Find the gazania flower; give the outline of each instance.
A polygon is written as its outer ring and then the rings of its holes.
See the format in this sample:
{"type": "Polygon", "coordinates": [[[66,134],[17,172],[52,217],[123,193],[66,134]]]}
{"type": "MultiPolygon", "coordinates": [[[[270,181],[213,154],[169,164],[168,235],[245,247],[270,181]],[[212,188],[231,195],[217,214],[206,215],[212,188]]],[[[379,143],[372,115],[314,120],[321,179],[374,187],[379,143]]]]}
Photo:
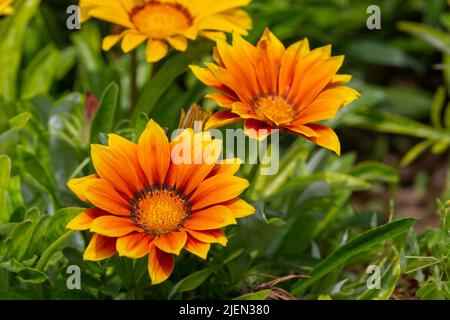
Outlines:
{"type": "Polygon", "coordinates": [[[204,83],[220,92],[209,95],[217,104],[227,109],[212,116],[207,123],[205,130],[244,120],[244,129],[250,136],[262,140],[269,135],[272,129],[283,129],[302,136],[319,145],[340,153],[340,144],[338,138],[332,129],[316,122],[329,119],[335,116],[339,109],[360,97],[358,92],[344,85],[351,80],[351,76],[336,74],[343,62],[344,56],[331,57],[331,47],[327,46],[310,50],[307,38],[286,48],[267,28],[256,47],[235,34],[232,45],[223,40],[218,40],[214,53],[215,63],[205,63],[206,67],[190,66],[196,76],[204,83]]]}
{"type": "Polygon", "coordinates": [[[0,16],[3,15],[8,15],[13,13],[13,8],[12,6],[13,0],[0,0],[0,16]]]}
{"type": "Polygon", "coordinates": [[[236,223],[236,219],[253,214],[254,208],[237,197],[249,185],[247,180],[234,176],[240,165],[234,158],[227,161],[217,161],[221,148],[221,141],[211,139],[208,133],[195,133],[190,129],[186,129],[170,143],[164,130],[151,120],[136,144],[114,134],[109,135],[109,146],[92,145],[92,160],[97,173],[86,177],[70,180],[68,186],[80,199],[95,205],[70,221],[67,227],[73,230],[90,230],[94,234],[84,253],[84,259],[96,261],[108,258],[117,252],[122,256],[133,258],[140,258],[148,255],[148,269],[153,284],[161,283],[169,277],[174,267],[174,255],[178,255],[183,248],[201,258],[205,259],[212,243],[218,243],[225,246],[228,241],[221,228],[236,223]]]}
{"type": "Polygon", "coordinates": [[[121,40],[123,52],[128,52],[134,49],[142,43],[147,42],[147,62],[157,62],[168,54],[169,45],[180,51],[186,51],[189,40],[194,40],[199,36],[215,39],[220,38],[225,38],[224,32],[235,32],[245,35],[252,25],[251,19],[247,13],[239,8],[248,5],[252,0],[80,0],[81,20],[85,22],[90,16],[107,21],[125,28],[121,34],[106,37],[103,42],[103,49],[108,50],[121,40]]]}

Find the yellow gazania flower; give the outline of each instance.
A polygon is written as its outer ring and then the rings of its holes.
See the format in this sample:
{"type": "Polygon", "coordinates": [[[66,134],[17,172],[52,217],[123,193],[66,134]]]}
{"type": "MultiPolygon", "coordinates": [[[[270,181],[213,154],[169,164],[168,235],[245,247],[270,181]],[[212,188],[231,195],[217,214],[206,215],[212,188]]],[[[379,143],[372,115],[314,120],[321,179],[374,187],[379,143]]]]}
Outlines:
{"type": "Polygon", "coordinates": [[[13,0],[0,0],[0,15],[9,15],[13,13],[13,8],[12,6],[13,0]]]}
{"type": "Polygon", "coordinates": [[[252,0],[80,0],[81,20],[85,22],[90,16],[124,27],[126,30],[120,34],[106,37],[103,42],[103,49],[107,51],[122,39],[122,48],[124,52],[129,52],[147,40],[147,62],[157,62],[166,56],[170,45],[177,50],[182,51],[187,50],[188,39],[193,40],[200,36],[212,39],[225,38],[224,32],[234,32],[245,35],[252,26],[252,21],[248,14],[240,8],[249,4],[252,0]]]}
{"type": "Polygon", "coordinates": [[[286,48],[267,28],[256,47],[235,34],[231,45],[222,40],[218,40],[214,53],[215,63],[205,63],[206,67],[190,66],[196,76],[203,83],[221,92],[207,95],[218,104],[227,109],[212,116],[207,123],[205,130],[244,120],[244,129],[249,135],[261,140],[267,137],[273,129],[284,129],[304,137],[324,147],[340,153],[340,145],[338,137],[332,129],[314,122],[330,119],[335,116],[339,109],[358,98],[358,92],[344,85],[351,80],[351,76],[336,74],[343,62],[344,56],[331,57],[331,45],[311,50],[307,38],[286,48]]]}
{"type": "Polygon", "coordinates": [[[174,254],[178,255],[183,248],[205,260],[211,243],[227,244],[227,239],[221,229],[227,225],[236,224],[236,219],[245,217],[254,213],[254,208],[237,196],[249,186],[247,180],[234,176],[240,165],[236,158],[229,161],[216,161],[221,149],[221,141],[213,140],[208,133],[195,133],[190,129],[185,130],[170,143],[162,127],[151,120],[139,140],[137,145],[115,134],[109,134],[109,146],[92,145],[92,158],[97,174],[70,180],[68,186],[80,199],[95,205],[70,221],[66,228],[74,230],[90,230],[94,234],[84,253],[84,259],[96,261],[110,257],[117,252],[122,256],[133,258],[140,258],[148,255],[148,269],[153,284],[161,283],[169,277],[174,267],[174,254]],[[202,161],[207,149],[219,150],[211,161],[202,161]],[[173,154],[188,155],[184,162],[171,160],[173,154]],[[177,153],[181,145],[181,153],[177,153]]]}

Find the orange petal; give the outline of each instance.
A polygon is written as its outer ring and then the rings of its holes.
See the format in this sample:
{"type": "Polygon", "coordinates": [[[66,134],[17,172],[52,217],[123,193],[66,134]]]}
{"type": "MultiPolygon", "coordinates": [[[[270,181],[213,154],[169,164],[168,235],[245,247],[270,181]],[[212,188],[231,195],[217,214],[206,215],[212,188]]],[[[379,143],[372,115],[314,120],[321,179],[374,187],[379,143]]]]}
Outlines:
{"type": "Polygon", "coordinates": [[[146,128],[140,138],[138,144],[138,155],[140,164],[150,185],[151,184],[163,184],[169,167],[170,159],[170,155],[169,142],[164,130],[154,121],[150,120],[146,128]]]}
{"type": "Polygon", "coordinates": [[[208,130],[224,126],[235,123],[241,121],[241,119],[238,115],[233,113],[229,110],[225,110],[216,113],[211,116],[206,123],[205,126],[204,130],[208,130]]]}
{"type": "Polygon", "coordinates": [[[208,243],[218,243],[222,245],[222,246],[226,246],[228,241],[223,231],[219,229],[205,230],[197,230],[185,229],[189,234],[190,235],[203,242],[208,243]]]}
{"type": "Polygon", "coordinates": [[[235,218],[243,218],[251,215],[255,213],[255,208],[242,199],[237,198],[223,203],[220,205],[223,205],[227,207],[232,213],[235,218]]]}
{"type": "Polygon", "coordinates": [[[148,267],[149,274],[153,285],[155,285],[164,282],[171,274],[173,270],[174,266],[174,260],[173,255],[160,250],[153,244],[150,244],[148,267]]]}
{"type": "Polygon", "coordinates": [[[229,158],[231,159],[226,159],[222,161],[219,161],[217,165],[211,171],[208,177],[210,177],[221,174],[234,175],[239,169],[243,161],[239,158],[229,158]]]}
{"type": "Polygon", "coordinates": [[[221,174],[205,179],[190,198],[193,211],[194,210],[204,208],[208,206],[230,200],[239,196],[249,185],[248,180],[234,176],[231,176],[227,174],[221,174]]]}
{"type": "Polygon", "coordinates": [[[210,248],[210,244],[202,242],[191,236],[190,235],[187,239],[185,246],[185,249],[195,255],[203,259],[206,259],[210,248]]]}
{"type": "Polygon", "coordinates": [[[89,229],[93,221],[97,218],[101,216],[110,214],[100,209],[94,207],[86,210],[81,213],[71,220],[66,226],[66,228],[73,230],[85,230],[89,229]]]}
{"type": "Polygon", "coordinates": [[[310,123],[329,119],[335,117],[338,111],[344,106],[354,101],[360,96],[358,92],[351,88],[342,86],[323,91],[317,96],[313,102],[302,110],[297,118],[299,123],[310,123]]]}
{"type": "Polygon", "coordinates": [[[83,260],[98,261],[108,258],[112,256],[116,253],[116,238],[112,238],[103,236],[95,233],[92,237],[90,242],[84,253],[83,260]]]}
{"type": "Polygon", "coordinates": [[[222,205],[217,205],[219,206],[215,206],[195,212],[189,217],[185,224],[185,228],[196,230],[208,230],[221,228],[229,225],[237,223],[231,211],[226,207],[222,205]]]}
{"type": "Polygon", "coordinates": [[[311,128],[300,123],[292,123],[292,124],[285,126],[285,128],[297,134],[299,134],[304,136],[308,138],[317,137],[318,137],[318,134],[312,129],[311,128]]]}
{"type": "Polygon", "coordinates": [[[142,231],[142,228],[140,227],[128,218],[109,215],[105,215],[107,216],[102,216],[94,220],[90,228],[91,231],[105,236],[114,237],[121,237],[135,231],[142,231]]]}
{"type": "Polygon", "coordinates": [[[125,194],[130,198],[133,198],[135,194],[139,191],[135,189],[133,185],[128,182],[132,180],[129,176],[129,172],[120,160],[120,156],[109,148],[101,145],[92,144],[91,147],[91,155],[94,167],[99,176],[110,183],[115,189],[125,194]]]}
{"type": "Polygon", "coordinates": [[[67,185],[70,190],[81,200],[85,202],[89,202],[89,201],[86,196],[85,188],[86,184],[88,181],[98,179],[98,177],[94,174],[95,175],[91,175],[79,178],[75,178],[68,181],[67,185]]]}
{"type": "Polygon", "coordinates": [[[130,211],[129,202],[122,197],[108,182],[102,179],[91,179],[93,180],[88,180],[84,188],[85,193],[88,200],[97,207],[113,214],[126,216],[130,216],[130,211]]]}
{"type": "Polygon", "coordinates": [[[219,93],[213,93],[205,96],[205,98],[211,99],[215,101],[218,105],[225,108],[230,109],[232,108],[232,104],[236,102],[236,98],[232,98],[227,96],[227,95],[219,93]]]}
{"type": "Polygon", "coordinates": [[[307,74],[305,74],[295,98],[293,101],[293,105],[298,105],[300,110],[310,104],[313,100],[326,86],[331,80],[336,73],[342,65],[344,58],[343,56],[338,56],[336,57],[332,57],[328,59],[323,62],[318,63],[311,67],[307,74]]]}
{"type": "Polygon", "coordinates": [[[72,179],[68,182],[68,186],[81,200],[89,202],[93,204],[97,207],[113,214],[128,216],[130,215],[129,202],[120,194],[105,180],[99,178],[93,175],[77,179],[72,179]]]}
{"type": "Polygon", "coordinates": [[[260,121],[253,119],[247,119],[244,123],[244,133],[246,134],[250,137],[259,141],[262,141],[271,135],[273,129],[268,125],[260,121]]]}
{"type": "Polygon", "coordinates": [[[121,237],[117,239],[116,249],[120,256],[124,256],[136,259],[144,257],[149,251],[149,246],[152,239],[151,236],[144,233],[133,233],[128,235],[121,237]]]}
{"type": "Polygon", "coordinates": [[[339,156],[341,151],[341,148],[338,136],[336,134],[332,129],[323,125],[317,124],[312,124],[307,126],[315,131],[319,136],[315,138],[306,138],[320,146],[324,147],[333,151],[339,156]]]}
{"type": "Polygon", "coordinates": [[[171,253],[177,255],[178,255],[185,244],[187,239],[187,235],[185,231],[182,231],[178,232],[172,232],[160,237],[155,238],[153,241],[154,245],[156,246],[163,251],[167,253],[171,253]]]}
{"type": "Polygon", "coordinates": [[[184,194],[188,195],[198,187],[205,179],[209,175],[211,171],[215,166],[221,153],[222,149],[222,141],[217,139],[212,141],[207,141],[203,143],[203,146],[198,155],[194,155],[194,164],[189,168],[189,173],[186,174],[183,184],[179,185],[184,194]],[[195,164],[195,163],[200,163],[201,164],[195,164]]]}
{"type": "Polygon", "coordinates": [[[122,166],[128,173],[129,182],[133,185],[136,190],[141,190],[147,185],[145,176],[140,166],[138,155],[138,145],[118,135],[114,134],[108,134],[108,141],[109,147],[113,150],[120,160],[122,166]]]}
{"type": "Polygon", "coordinates": [[[279,90],[278,92],[280,96],[287,96],[292,88],[292,83],[295,71],[296,66],[298,62],[303,56],[309,52],[309,43],[306,38],[296,43],[295,43],[286,49],[281,62],[279,78],[279,90]]]}

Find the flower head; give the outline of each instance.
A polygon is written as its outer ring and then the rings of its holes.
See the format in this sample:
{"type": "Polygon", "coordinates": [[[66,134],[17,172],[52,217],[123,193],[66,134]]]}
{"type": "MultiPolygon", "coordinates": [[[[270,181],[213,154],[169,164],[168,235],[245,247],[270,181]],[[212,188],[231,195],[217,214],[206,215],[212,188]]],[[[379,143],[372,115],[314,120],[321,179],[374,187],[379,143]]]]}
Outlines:
{"type": "Polygon", "coordinates": [[[13,0],[0,0],[0,16],[3,15],[9,15],[13,13],[13,8],[12,6],[13,0]]]}
{"type": "Polygon", "coordinates": [[[249,4],[252,0],[112,0],[108,1],[100,0],[80,0],[81,20],[84,21],[91,17],[107,21],[125,28],[121,34],[106,37],[103,42],[103,49],[108,50],[121,40],[123,52],[128,52],[134,49],[142,43],[147,42],[147,62],[157,62],[168,54],[169,45],[180,51],[186,51],[189,39],[194,41],[199,35],[212,39],[225,38],[224,32],[235,32],[245,35],[252,25],[251,19],[247,13],[240,8],[249,4]]]}
{"type": "Polygon", "coordinates": [[[302,136],[339,154],[340,150],[339,140],[332,129],[316,122],[333,118],[341,108],[359,97],[359,92],[344,85],[351,80],[351,76],[336,74],[343,62],[344,56],[331,56],[331,45],[311,50],[307,38],[286,48],[267,28],[258,44],[254,46],[235,33],[231,46],[225,40],[218,40],[214,53],[215,63],[205,63],[206,67],[190,66],[196,76],[204,83],[219,92],[207,96],[226,109],[212,116],[207,123],[205,130],[244,120],[244,129],[249,135],[261,140],[267,137],[273,129],[283,129],[302,136]]]}
{"type": "Polygon", "coordinates": [[[68,186],[80,199],[95,205],[70,221],[67,227],[73,230],[90,230],[94,234],[84,254],[84,260],[101,260],[116,254],[133,258],[140,258],[148,255],[148,268],[153,285],[162,282],[169,277],[174,267],[174,254],[178,255],[183,248],[201,258],[205,259],[212,243],[226,245],[227,240],[221,228],[236,223],[236,219],[253,214],[254,208],[237,197],[249,185],[247,180],[234,176],[239,167],[239,162],[235,159],[218,161],[221,149],[221,141],[212,139],[208,133],[195,133],[190,129],[186,129],[170,143],[162,127],[151,120],[139,140],[137,145],[115,134],[109,134],[109,146],[92,145],[91,156],[97,174],[70,180],[68,186]]]}

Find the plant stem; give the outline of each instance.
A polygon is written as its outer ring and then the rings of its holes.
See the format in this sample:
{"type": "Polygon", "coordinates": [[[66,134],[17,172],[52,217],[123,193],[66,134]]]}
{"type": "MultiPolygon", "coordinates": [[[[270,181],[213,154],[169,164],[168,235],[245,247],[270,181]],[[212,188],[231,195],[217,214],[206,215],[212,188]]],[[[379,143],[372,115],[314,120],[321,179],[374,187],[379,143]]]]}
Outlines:
{"type": "Polygon", "coordinates": [[[50,257],[53,253],[57,251],[64,241],[68,239],[73,233],[74,231],[70,230],[65,233],[61,236],[46,249],[38,261],[36,265],[36,269],[43,271],[50,257]]]}
{"type": "Polygon", "coordinates": [[[137,51],[133,50],[131,54],[131,94],[130,92],[131,100],[131,110],[134,110],[136,106],[137,102],[138,89],[137,86],[137,70],[138,66],[137,51]]]}

